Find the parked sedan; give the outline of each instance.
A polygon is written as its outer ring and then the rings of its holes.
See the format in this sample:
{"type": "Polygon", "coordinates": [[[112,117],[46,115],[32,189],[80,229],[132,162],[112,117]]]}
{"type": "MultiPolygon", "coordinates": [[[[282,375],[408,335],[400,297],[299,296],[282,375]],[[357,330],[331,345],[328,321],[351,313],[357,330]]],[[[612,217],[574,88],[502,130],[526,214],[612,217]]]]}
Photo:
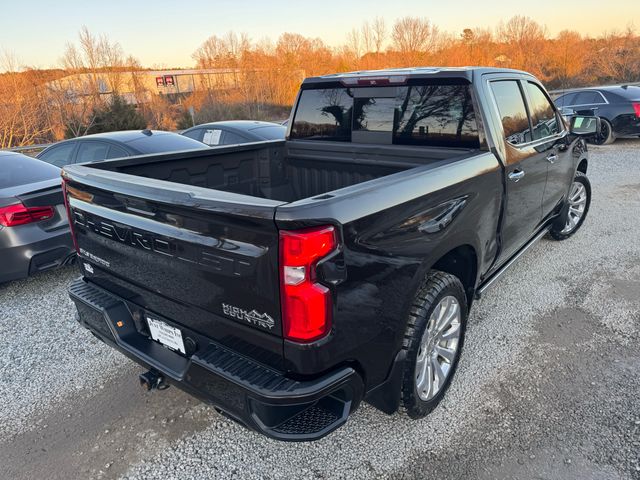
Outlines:
{"type": "Polygon", "coordinates": [[[555,99],[555,104],[561,111],[563,115],[570,115],[574,113],[587,114],[591,112],[601,118],[601,129],[600,134],[593,143],[602,144],[610,144],[617,138],[640,137],[640,86],[611,86],[607,87],[588,88],[571,91],[555,99]]]}
{"type": "Polygon", "coordinates": [[[211,146],[237,144],[269,140],[284,139],[286,132],[286,127],[277,123],[257,121],[236,120],[234,121],[227,121],[215,122],[198,125],[182,132],[182,135],[189,137],[211,146]]]}
{"type": "Polygon", "coordinates": [[[2,151],[0,158],[0,283],[24,277],[37,272],[47,270],[69,262],[75,257],[75,253],[69,227],[61,186],[60,169],[36,159],[21,154],[2,151]]]}
{"type": "Polygon", "coordinates": [[[136,155],[198,149],[202,149],[203,145],[199,142],[175,133],[162,131],[143,130],[141,131],[123,131],[103,133],[74,138],[57,143],[47,148],[37,155],[37,158],[53,165],[60,167],[70,164],[100,161],[108,159],[127,157],[136,155]]]}

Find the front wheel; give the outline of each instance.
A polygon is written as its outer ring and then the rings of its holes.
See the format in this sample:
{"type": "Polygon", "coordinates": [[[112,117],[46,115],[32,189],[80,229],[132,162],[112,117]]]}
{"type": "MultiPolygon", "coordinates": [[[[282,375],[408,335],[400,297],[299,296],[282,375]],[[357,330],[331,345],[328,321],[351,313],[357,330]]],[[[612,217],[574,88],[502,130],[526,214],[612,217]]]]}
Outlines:
{"type": "Polygon", "coordinates": [[[587,176],[581,172],[577,172],[573,182],[568,196],[567,203],[559,220],[555,223],[550,231],[551,237],[557,240],[563,240],[569,238],[581,227],[585,220],[590,206],[591,198],[591,186],[587,176]]]}
{"type": "Polygon", "coordinates": [[[463,343],[467,317],[467,301],[463,286],[458,278],[450,274],[438,271],[430,271],[415,298],[406,328],[403,347],[407,352],[403,373],[402,390],[402,403],[407,414],[412,418],[422,418],[433,410],[441,400],[450,383],[456,369],[463,343]]]}

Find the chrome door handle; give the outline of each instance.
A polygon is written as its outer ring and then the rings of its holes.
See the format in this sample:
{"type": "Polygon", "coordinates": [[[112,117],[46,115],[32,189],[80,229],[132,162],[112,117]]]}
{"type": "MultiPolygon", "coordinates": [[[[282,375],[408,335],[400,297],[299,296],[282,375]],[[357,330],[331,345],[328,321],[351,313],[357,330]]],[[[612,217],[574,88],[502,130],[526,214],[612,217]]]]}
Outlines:
{"type": "Polygon", "coordinates": [[[517,170],[510,173],[509,172],[508,178],[513,181],[517,182],[525,176],[525,172],[521,170],[517,170]]]}
{"type": "Polygon", "coordinates": [[[551,154],[546,157],[546,159],[547,161],[552,164],[558,159],[558,156],[555,154],[551,154]]]}

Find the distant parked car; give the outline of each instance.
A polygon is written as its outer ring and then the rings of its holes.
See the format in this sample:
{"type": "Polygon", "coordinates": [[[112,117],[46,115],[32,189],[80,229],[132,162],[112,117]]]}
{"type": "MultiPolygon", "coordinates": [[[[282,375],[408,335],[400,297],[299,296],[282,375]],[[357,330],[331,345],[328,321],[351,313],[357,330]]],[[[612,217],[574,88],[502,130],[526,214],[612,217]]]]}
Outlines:
{"type": "Polygon", "coordinates": [[[0,151],[0,283],[24,277],[37,272],[47,270],[69,262],[76,256],[70,232],[61,186],[60,169],[36,159],[17,153],[0,151]]]}
{"type": "Polygon", "coordinates": [[[284,139],[286,132],[286,127],[276,123],[258,121],[237,120],[233,121],[222,121],[198,125],[182,132],[182,135],[197,140],[210,146],[237,144],[269,140],[284,139]]]}
{"type": "Polygon", "coordinates": [[[204,148],[201,143],[172,132],[145,130],[131,130],[96,134],[79,137],[59,142],[47,148],[37,155],[37,158],[53,165],[60,167],[70,164],[100,161],[108,159],[127,157],[136,155],[198,149],[204,148]]]}
{"type": "Polygon", "coordinates": [[[555,103],[563,115],[570,115],[574,113],[586,114],[591,112],[601,118],[601,129],[600,134],[593,142],[602,145],[611,143],[617,138],[640,137],[640,86],[612,86],[607,87],[588,88],[573,90],[555,99],[555,103]]]}

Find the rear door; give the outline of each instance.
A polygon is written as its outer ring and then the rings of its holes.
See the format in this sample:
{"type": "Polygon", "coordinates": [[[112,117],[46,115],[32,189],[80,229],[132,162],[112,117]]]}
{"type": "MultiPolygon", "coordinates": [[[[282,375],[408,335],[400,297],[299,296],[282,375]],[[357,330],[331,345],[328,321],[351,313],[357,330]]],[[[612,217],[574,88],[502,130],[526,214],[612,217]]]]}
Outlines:
{"type": "Polygon", "coordinates": [[[553,104],[540,85],[532,81],[527,80],[522,82],[527,99],[527,103],[532,125],[533,139],[531,145],[536,151],[535,156],[540,164],[546,165],[548,172],[542,203],[543,221],[557,211],[568,192],[568,188],[572,183],[575,170],[574,160],[567,141],[565,128],[553,104]]]}
{"type": "Polygon", "coordinates": [[[542,218],[542,206],[547,174],[547,162],[533,144],[532,128],[527,111],[522,83],[518,80],[497,78],[488,83],[489,91],[494,102],[495,114],[499,120],[497,126],[501,131],[504,142],[503,162],[506,176],[506,196],[501,239],[501,259],[504,260],[509,257],[525,244],[534,234],[540,225],[542,218]]]}
{"type": "Polygon", "coordinates": [[[79,165],[66,168],[65,175],[69,178],[67,192],[85,278],[128,300],[134,317],[145,323],[149,315],[177,328],[188,329],[240,350],[269,365],[281,367],[282,356],[278,263],[278,231],[273,220],[275,209],[281,202],[102,170],[79,165]]]}
{"type": "Polygon", "coordinates": [[[75,163],[81,163],[106,160],[109,148],[109,144],[105,142],[92,140],[93,141],[80,141],[77,152],[75,163]]]}

